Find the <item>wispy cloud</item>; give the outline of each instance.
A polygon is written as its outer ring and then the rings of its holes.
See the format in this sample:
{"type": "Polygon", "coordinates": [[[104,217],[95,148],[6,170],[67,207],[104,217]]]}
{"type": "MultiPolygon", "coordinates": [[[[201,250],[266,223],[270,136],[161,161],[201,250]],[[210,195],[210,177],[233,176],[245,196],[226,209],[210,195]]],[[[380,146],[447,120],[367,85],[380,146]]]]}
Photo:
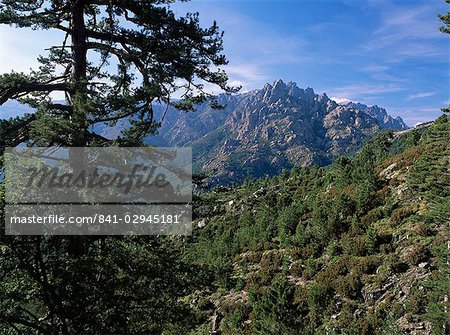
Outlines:
{"type": "Polygon", "coordinates": [[[300,35],[283,31],[279,31],[272,26],[270,22],[263,21],[239,12],[231,11],[224,9],[217,11],[217,7],[205,2],[196,2],[204,22],[211,20],[217,21],[219,27],[225,31],[224,42],[224,51],[230,63],[224,68],[233,83],[242,85],[242,91],[247,91],[262,87],[264,83],[279,78],[280,74],[275,72],[275,68],[281,65],[285,66],[289,65],[294,67],[300,64],[315,60],[308,52],[308,41],[300,35]]]}
{"type": "Polygon", "coordinates": [[[409,95],[407,99],[408,101],[416,99],[425,98],[433,96],[437,93],[435,92],[420,92],[418,93],[409,95]]]}
{"type": "Polygon", "coordinates": [[[331,88],[327,91],[333,96],[340,97],[344,97],[353,101],[360,101],[370,96],[382,93],[391,93],[395,92],[404,91],[405,88],[397,84],[392,83],[384,84],[373,84],[357,83],[346,85],[339,87],[335,88],[331,88]]]}
{"type": "Polygon", "coordinates": [[[370,64],[372,65],[368,65],[361,68],[361,71],[371,73],[378,73],[383,72],[390,69],[390,67],[386,65],[374,64],[370,64]]]}
{"type": "Polygon", "coordinates": [[[270,75],[266,73],[263,67],[259,64],[253,64],[239,63],[228,65],[226,68],[227,73],[231,79],[232,83],[235,85],[242,86],[242,91],[249,91],[256,88],[260,87],[261,83],[269,81],[272,79],[270,75]]]}
{"type": "Polygon", "coordinates": [[[362,67],[358,70],[366,76],[373,82],[377,82],[385,84],[385,85],[389,83],[393,84],[406,86],[410,80],[406,78],[404,73],[400,74],[391,66],[383,64],[371,64],[362,67]]]}
{"type": "Polygon", "coordinates": [[[434,120],[443,113],[440,111],[441,106],[418,106],[416,107],[405,107],[399,108],[397,107],[387,108],[388,112],[393,115],[400,115],[407,124],[411,126],[421,123],[434,120]]]}
{"type": "Polygon", "coordinates": [[[381,13],[382,17],[379,27],[373,31],[371,40],[363,45],[363,49],[367,52],[388,49],[392,60],[396,57],[432,57],[444,54],[445,51],[433,44],[433,39],[443,38],[439,30],[439,22],[435,19],[436,15],[436,8],[430,5],[417,6],[413,8],[405,8],[405,6],[396,6],[391,3],[384,3],[384,7],[381,13]]]}

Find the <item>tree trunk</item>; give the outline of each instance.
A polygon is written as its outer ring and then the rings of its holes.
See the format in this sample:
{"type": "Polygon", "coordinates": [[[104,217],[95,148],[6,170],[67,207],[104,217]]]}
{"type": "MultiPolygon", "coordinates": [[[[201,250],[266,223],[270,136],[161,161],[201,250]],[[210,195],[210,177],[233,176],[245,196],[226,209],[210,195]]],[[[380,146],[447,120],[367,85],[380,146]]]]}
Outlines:
{"type": "Polygon", "coordinates": [[[84,17],[84,0],[76,0],[72,2],[71,15],[71,27],[73,31],[72,37],[72,75],[73,95],[72,100],[73,106],[73,110],[70,117],[70,124],[73,125],[73,131],[71,135],[70,142],[70,146],[81,147],[86,146],[87,142],[87,122],[86,118],[87,94],[87,39],[85,22],[84,17]]]}

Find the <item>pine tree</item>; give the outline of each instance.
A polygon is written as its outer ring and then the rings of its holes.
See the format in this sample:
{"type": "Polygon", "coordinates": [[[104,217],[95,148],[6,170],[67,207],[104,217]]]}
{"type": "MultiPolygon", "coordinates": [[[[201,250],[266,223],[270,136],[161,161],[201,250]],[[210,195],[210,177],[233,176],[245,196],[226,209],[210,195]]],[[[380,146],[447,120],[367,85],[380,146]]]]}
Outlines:
{"type": "Polygon", "coordinates": [[[204,89],[205,82],[215,84],[228,93],[237,89],[227,85],[227,75],[219,68],[228,62],[222,53],[222,34],[215,22],[209,29],[200,27],[198,14],[189,14],[185,17],[179,17],[168,7],[172,0],[118,1],[86,0],[60,1],[4,1],[0,2],[0,23],[35,29],[62,31],[66,36],[60,45],[50,46],[48,55],[39,57],[40,68],[28,74],[14,72],[0,75],[0,105],[11,99],[19,99],[37,110],[32,119],[25,121],[19,131],[29,134],[27,139],[44,146],[55,145],[80,146],[110,142],[91,130],[98,124],[115,124],[118,120],[127,119],[130,126],[124,130],[118,141],[120,145],[138,145],[146,135],[156,130],[162,119],[156,121],[151,104],[157,101],[185,110],[192,110],[194,105],[210,98],[215,107],[219,107],[204,89]],[[65,97],[64,103],[56,103],[49,97],[53,91],[63,93],[65,97]],[[170,97],[176,92],[183,98],[174,104],[170,97]]]}
{"type": "MultiPolygon", "coordinates": [[[[0,23],[37,29],[62,31],[66,36],[59,46],[50,46],[48,55],[39,57],[40,68],[27,74],[14,72],[0,75],[0,105],[13,98],[32,107],[36,112],[19,118],[0,121],[0,149],[25,143],[32,145],[49,146],[140,145],[144,137],[157,129],[161,121],[154,118],[152,103],[159,102],[188,111],[197,103],[210,99],[214,107],[219,107],[203,88],[205,83],[215,84],[228,93],[237,90],[228,86],[225,72],[217,69],[226,64],[226,59],[222,54],[222,34],[215,23],[209,28],[200,28],[198,13],[179,18],[169,7],[171,0],[113,1],[92,0],[54,1],[6,1],[0,1],[0,23]],[[120,121],[128,125],[117,140],[111,141],[95,133],[94,128],[100,124],[113,125],[120,121]],[[50,96],[55,92],[63,93],[64,102],[55,102],[50,96]],[[170,98],[176,92],[183,96],[175,102],[170,98]]],[[[195,326],[196,320],[188,304],[181,300],[197,286],[201,271],[182,262],[172,240],[150,236],[146,237],[32,236],[7,236],[0,234],[0,334],[108,334],[117,333],[138,334],[183,333],[195,326]]],[[[0,228],[3,232],[4,197],[3,186],[0,182],[0,228]]]]}
{"type": "MultiPolygon", "coordinates": [[[[438,14],[439,21],[440,19],[444,25],[445,26],[440,27],[440,30],[444,33],[450,34],[450,13],[449,11],[446,15],[438,14]]],[[[450,3],[450,0],[445,0],[446,3],[450,3]]]]}

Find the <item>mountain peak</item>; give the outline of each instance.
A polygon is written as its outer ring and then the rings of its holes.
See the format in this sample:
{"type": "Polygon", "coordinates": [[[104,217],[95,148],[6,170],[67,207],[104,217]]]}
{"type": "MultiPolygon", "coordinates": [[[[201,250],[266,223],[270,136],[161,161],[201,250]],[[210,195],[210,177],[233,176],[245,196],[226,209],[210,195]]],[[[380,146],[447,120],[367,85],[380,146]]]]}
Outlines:
{"type": "MultiPolygon", "coordinates": [[[[282,79],[278,79],[271,84],[270,83],[266,83],[262,90],[259,91],[261,95],[262,99],[264,103],[274,103],[281,99],[295,98],[301,100],[312,103],[317,96],[312,88],[309,87],[305,89],[299,88],[296,82],[290,81],[286,84],[282,79]]],[[[323,95],[322,98],[328,99],[327,95],[323,95]]]]}
{"type": "Polygon", "coordinates": [[[297,83],[293,81],[289,81],[287,85],[287,87],[292,88],[293,87],[297,87],[297,83]]]}
{"type": "Polygon", "coordinates": [[[263,88],[263,90],[272,90],[273,87],[270,83],[266,83],[263,88]]]}
{"type": "Polygon", "coordinates": [[[273,85],[275,87],[273,88],[278,87],[282,88],[281,87],[285,88],[286,86],[286,85],[282,79],[279,79],[275,81],[273,85]]]}
{"type": "Polygon", "coordinates": [[[359,102],[347,101],[349,102],[344,102],[340,103],[340,105],[357,110],[363,111],[376,119],[379,123],[382,128],[397,130],[405,130],[409,128],[404,122],[402,118],[398,116],[394,118],[388,114],[386,110],[378,105],[368,106],[359,102]]]}
{"type": "Polygon", "coordinates": [[[278,80],[274,82],[272,90],[272,95],[279,95],[286,91],[287,87],[285,83],[280,79],[278,79],[278,80]]]}

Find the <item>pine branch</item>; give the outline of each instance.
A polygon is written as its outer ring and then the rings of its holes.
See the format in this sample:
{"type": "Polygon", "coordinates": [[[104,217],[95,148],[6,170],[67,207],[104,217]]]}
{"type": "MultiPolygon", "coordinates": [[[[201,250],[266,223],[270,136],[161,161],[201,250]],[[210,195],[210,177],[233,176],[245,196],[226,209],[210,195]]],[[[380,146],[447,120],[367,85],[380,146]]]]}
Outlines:
{"type": "Polygon", "coordinates": [[[0,105],[2,105],[9,100],[19,98],[19,97],[32,92],[46,92],[61,91],[70,92],[69,87],[67,83],[46,84],[38,83],[24,83],[19,85],[0,89],[0,105]]]}
{"type": "Polygon", "coordinates": [[[55,109],[67,112],[71,112],[73,111],[73,107],[69,105],[53,103],[51,104],[49,104],[48,107],[50,109],[55,109]]]}
{"type": "Polygon", "coordinates": [[[116,121],[120,119],[125,118],[132,115],[137,113],[137,111],[133,110],[133,111],[126,113],[110,117],[104,118],[98,118],[91,121],[90,120],[90,124],[94,124],[102,122],[105,122],[116,121]]]}

